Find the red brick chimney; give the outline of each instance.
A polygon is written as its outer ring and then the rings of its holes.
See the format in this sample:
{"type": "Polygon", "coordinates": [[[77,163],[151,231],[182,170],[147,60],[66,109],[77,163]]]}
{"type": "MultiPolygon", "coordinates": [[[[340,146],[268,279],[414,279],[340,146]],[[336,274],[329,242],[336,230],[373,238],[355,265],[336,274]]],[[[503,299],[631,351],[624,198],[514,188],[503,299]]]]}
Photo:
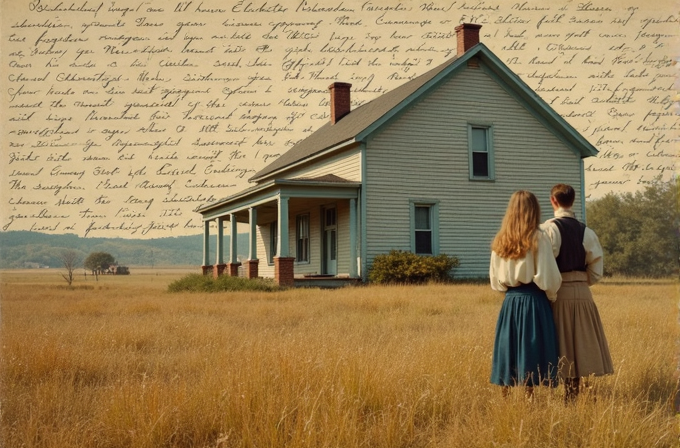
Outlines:
{"type": "Polygon", "coordinates": [[[350,92],[351,84],[339,82],[336,82],[328,86],[331,94],[330,102],[331,108],[331,124],[335,124],[343,117],[349,113],[351,109],[350,102],[350,92]]]}
{"type": "Polygon", "coordinates": [[[466,52],[469,49],[480,42],[479,35],[479,31],[482,25],[475,24],[463,23],[455,28],[457,36],[457,55],[460,56],[466,52]]]}

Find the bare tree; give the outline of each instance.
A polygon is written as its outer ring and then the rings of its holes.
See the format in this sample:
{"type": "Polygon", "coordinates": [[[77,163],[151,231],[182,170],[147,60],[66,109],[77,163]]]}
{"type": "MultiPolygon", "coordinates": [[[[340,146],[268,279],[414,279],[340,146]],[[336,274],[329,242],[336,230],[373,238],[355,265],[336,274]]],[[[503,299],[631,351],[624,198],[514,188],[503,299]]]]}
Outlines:
{"type": "Polygon", "coordinates": [[[61,275],[67,282],[70,287],[74,279],[74,273],[76,269],[80,263],[80,257],[76,251],[69,249],[65,249],[60,253],[58,257],[66,270],[66,273],[61,275]]]}

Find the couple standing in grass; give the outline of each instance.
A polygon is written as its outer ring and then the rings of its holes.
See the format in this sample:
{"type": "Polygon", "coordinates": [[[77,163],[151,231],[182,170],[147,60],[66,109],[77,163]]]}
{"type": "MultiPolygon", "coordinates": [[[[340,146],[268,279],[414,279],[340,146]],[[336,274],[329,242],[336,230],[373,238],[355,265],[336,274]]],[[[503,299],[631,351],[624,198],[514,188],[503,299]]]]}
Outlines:
{"type": "Polygon", "coordinates": [[[581,378],[604,375],[613,373],[613,366],[598,311],[588,286],[600,280],[603,270],[603,251],[595,233],[577,220],[572,210],[575,195],[574,188],[565,184],[556,184],[551,191],[551,202],[555,217],[541,224],[539,203],[534,194],[527,191],[517,191],[511,197],[500,230],[493,241],[489,274],[492,289],[506,293],[497,323],[492,365],[491,383],[502,386],[505,395],[509,386],[525,386],[527,397],[533,396],[533,387],[539,385],[557,386],[558,380],[563,381],[566,401],[575,399],[581,387],[581,378]]]}

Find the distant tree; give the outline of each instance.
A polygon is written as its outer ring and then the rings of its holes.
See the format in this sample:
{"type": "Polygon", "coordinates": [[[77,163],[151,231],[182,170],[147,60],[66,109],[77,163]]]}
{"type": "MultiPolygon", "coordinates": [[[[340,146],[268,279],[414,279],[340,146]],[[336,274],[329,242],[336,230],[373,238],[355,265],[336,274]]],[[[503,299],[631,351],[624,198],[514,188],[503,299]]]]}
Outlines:
{"type": "Polygon", "coordinates": [[[113,264],[115,264],[115,260],[113,256],[106,252],[91,252],[87,257],[84,262],[84,267],[96,273],[106,270],[113,264]]]}
{"type": "Polygon", "coordinates": [[[637,192],[620,194],[610,193],[587,204],[588,225],[597,233],[604,250],[605,274],[609,275],[616,274],[629,276],[666,277],[677,273],[680,260],[680,218],[678,189],[680,180],[677,178],[667,182],[658,181],[637,192]]]}
{"type": "Polygon", "coordinates": [[[74,272],[80,263],[80,257],[78,253],[74,250],[68,249],[61,251],[58,257],[66,270],[66,273],[61,275],[67,282],[70,287],[74,279],[74,272]]]}

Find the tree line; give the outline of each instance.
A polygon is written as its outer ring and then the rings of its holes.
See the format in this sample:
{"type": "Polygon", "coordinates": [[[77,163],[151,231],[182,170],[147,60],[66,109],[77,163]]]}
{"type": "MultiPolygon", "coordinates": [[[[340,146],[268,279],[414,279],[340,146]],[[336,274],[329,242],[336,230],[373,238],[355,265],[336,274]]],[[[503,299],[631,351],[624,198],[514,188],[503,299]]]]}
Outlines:
{"type": "Polygon", "coordinates": [[[657,181],[634,193],[609,193],[601,198],[587,203],[587,223],[597,234],[603,247],[605,275],[617,275],[659,278],[678,275],[680,266],[680,212],[678,191],[680,184],[680,178],[677,177],[666,182],[657,181]]]}

